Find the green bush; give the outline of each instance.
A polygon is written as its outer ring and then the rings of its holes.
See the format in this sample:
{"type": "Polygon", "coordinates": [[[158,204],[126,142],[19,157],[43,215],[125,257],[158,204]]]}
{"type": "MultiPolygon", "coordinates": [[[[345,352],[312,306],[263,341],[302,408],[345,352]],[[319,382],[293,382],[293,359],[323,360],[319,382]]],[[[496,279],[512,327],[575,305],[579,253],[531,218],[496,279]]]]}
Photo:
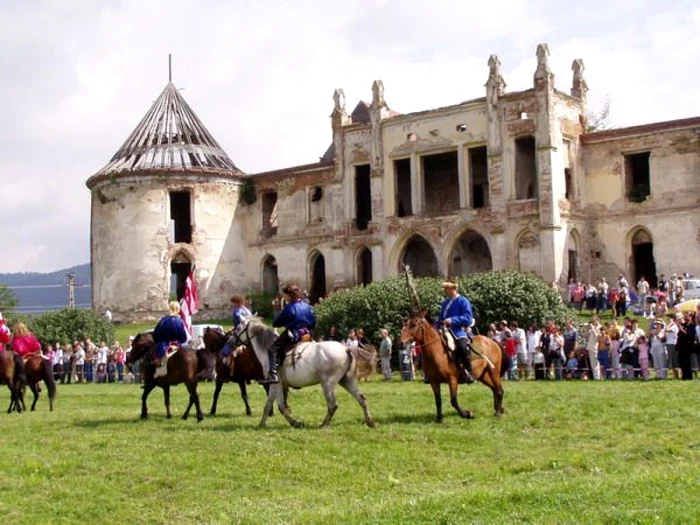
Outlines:
{"type": "Polygon", "coordinates": [[[271,292],[264,292],[257,290],[252,290],[247,295],[251,302],[251,311],[258,314],[260,316],[269,319],[274,317],[275,315],[273,304],[276,294],[271,292]]]}
{"type": "Polygon", "coordinates": [[[45,343],[60,342],[64,343],[71,342],[77,339],[82,340],[89,336],[96,343],[103,341],[110,343],[114,340],[114,330],[112,324],[104,317],[89,309],[61,309],[30,317],[28,321],[28,327],[37,337],[41,341],[45,343]]]}
{"type": "MultiPolygon", "coordinates": [[[[473,305],[478,331],[485,334],[489,324],[502,320],[516,320],[522,328],[533,321],[541,325],[550,318],[562,324],[570,312],[562,302],[559,293],[535,275],[514,271],[506,270],[475,274],[459,279],[460,291],[469,298],[473,305]]],[[[404,276],[390,279],[334,293],[316,307],[318,320],[317,337],[326,333],[333,324],[344,337],[351,328],[362,327],[370,340],[378,338],[380,328],[386,327],[396,339],[405,321],[411,315],[411,305],[404,276]]],[[[422,305],[434,319],[444,298],[439,278],[415,278],[414,282],[422,305]]]]}

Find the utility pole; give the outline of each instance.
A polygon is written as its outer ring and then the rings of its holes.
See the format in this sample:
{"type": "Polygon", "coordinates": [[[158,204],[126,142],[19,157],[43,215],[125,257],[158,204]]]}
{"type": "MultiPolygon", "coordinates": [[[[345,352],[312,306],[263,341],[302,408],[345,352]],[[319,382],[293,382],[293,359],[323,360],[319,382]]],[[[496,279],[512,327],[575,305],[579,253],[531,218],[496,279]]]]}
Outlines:
{"type": "Polygon", "coordinates": [[[74,281],[75,275],[74,273],[68,273],[67,276],[68,280],[69,300],[68,308],[74,310],[75,306],[74,281]]]}

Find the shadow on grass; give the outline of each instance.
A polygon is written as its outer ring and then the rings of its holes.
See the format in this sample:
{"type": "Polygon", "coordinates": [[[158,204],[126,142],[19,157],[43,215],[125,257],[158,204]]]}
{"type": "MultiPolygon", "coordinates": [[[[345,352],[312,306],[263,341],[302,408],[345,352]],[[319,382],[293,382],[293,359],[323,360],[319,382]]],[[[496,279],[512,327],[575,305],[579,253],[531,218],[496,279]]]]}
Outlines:
{"type": "MultiPolygon", "coordinates": [[[[388,417],[377,417],[375,418],[378,424],[389,424],[393,423],[402,424],[419,424],[423,425],[427,423],[435,423],[435,413],[427,413],[411,414],[393,414],[388,417]]],[[[445,418],[452,417],[448,414],[444,414],[445,418]]],[[[454,415],[458,417],[455,412],[454,415]]]]}

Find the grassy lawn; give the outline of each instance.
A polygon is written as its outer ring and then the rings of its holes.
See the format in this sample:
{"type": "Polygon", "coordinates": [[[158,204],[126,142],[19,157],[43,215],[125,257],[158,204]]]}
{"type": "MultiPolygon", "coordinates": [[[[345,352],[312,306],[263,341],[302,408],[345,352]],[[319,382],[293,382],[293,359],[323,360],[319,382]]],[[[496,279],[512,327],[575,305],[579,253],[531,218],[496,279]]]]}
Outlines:
{"type": "MultiPolygon", "coordinates": [[[[493,419],[491,393],[481,385],[462,388],[461,403],[477,413],[477,420],[463,421],[447,406],[444,424],[435,424],[433,399],[428,386],[418,382],[374,382],[361,385],[379,426],[373,430],[362,425],[361,409],[343,390],[338,393],[339,409],[330,428],[316,429],[326,411],[319,387],[291,392],[290,401],[295,415],[314,427],[293,430],[276,414],[265,429],[256,428],[264,401],[262,388],[251,384],[249,392],[255,416],[247,419],[236,386],[225,385],[216,415],[201,422],[165,419],[161,390],[151,393],[149,421],[138,421],[141,391],[137,385],[60,385],[54,413],[42,397],[36,413],[0,414],[2,430],[0,513],[3,523],[22,524],[57,523],[418,523],[697,523],[700,504],[700,437],[698,430],[697,382],[544,382],[506,383],[505,417],[493,419]]],[[[181,386],[173,389],[173,408],[176,416],[186,408],[185,389],[181,386]]],[[[205,414],[210,406],[213,386],[209,383],[200,386],[205,414]]]]}

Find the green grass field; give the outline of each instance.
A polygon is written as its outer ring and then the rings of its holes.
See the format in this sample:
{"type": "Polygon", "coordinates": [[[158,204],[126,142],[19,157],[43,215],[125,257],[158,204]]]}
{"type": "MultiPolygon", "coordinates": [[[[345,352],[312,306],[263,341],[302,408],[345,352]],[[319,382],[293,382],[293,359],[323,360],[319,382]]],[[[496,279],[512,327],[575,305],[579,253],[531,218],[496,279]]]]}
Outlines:
{"type": "MultiPolygon", "coordinates": [[[[256,428],[264,401],[262,388],[254,384],[249,387],[254,418],[245,417],[237,386],[225,385],[216,417],[208,417],[202,422],[165,419],[162,392],[156,389],[150,397],[150,420],[138,420],[141,391],[137,385],[60,385],[55,410],[49,413],[44,392],[35,413],[0,414],[2,429],[0,515],[7,524],[72,523],[371,523],[697,523],[700,519],[700,438],[697,382],[542,382],[506,383],[505,417],[493,419],[491,394],[482,384],[461,389],[462,405],[475,411],[477,420],[461,420],[448,405],[444,424],[435,424],[433,398],[427,384],[396,381],[390,383],[375,381],[362,385],[379,428],[364,427],[360,408],[342,389],[337,396],[340,406],[330,428],[316,428],[325,414],[325,404],[318,386],[290,393],[293,412],[310,426],[292,430],[278,414],[269,420],[267,429],[256,428]]],[[[183,386],[173,390],[173,410],[178,416],[187,405],[183,386]]],[[[200,385],[205,414],[211,405],[212,383],[200,385]]]]}

